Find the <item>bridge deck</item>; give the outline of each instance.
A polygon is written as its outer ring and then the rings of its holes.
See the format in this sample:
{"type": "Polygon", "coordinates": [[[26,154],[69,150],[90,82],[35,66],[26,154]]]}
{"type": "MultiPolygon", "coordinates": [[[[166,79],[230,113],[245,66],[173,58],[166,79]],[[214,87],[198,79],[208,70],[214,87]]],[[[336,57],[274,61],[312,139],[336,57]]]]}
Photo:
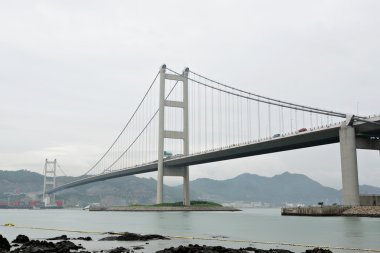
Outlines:
{"type": "MultiPolygon", "coordinates": [[[[232,146],[197,154],[181,157],[177,157],[170,159],[164,161],[165,166],[172,167],[187,166],[207,163],[232,159],[278,152],[316,146],[330,144],[339,142],[339,134],[340,124],[323,128],[295,134],[265,140],[258,142],[254,142],[232,146]]],[[[63,185],[57,187],[46,192],[50,194],[74,187],[95,182],[102,181],[114,178],[145,173],[150,172],[157,171],[157,161],[151,163],[98,175],[85,178],[63,185]]],[[[354,127],[357,135],[380,137],[380,126],[368,123],[355,123],[354,127]]],[[[380,117],[374,117],[370,121],[380,122],[380,117]]]]}

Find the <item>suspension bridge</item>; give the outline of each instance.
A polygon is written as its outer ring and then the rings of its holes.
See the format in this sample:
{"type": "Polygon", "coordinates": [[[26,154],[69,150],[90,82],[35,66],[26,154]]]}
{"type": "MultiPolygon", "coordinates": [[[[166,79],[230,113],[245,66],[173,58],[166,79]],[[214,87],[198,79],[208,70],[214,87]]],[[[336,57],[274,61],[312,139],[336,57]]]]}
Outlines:
{"type": "Polygon", "coordinates": [[[44,186],[44,196],[53,196],[57,192],[70,188],[113,178],[157,171],[157,203],[163,203],[163,185],[165,176],[183,177],[183,204],[190,205],[189,186],[189,166],[244,157],[335,143],[340,143],[341,163],[343,190],[343,205],[359,205],[358,169],[356,149],[380,150],[380,116],[365,117],[288,102],[263,96],[219,82],[186,68],[180,73],[162,65],[136,109],[120,133],[99,160],[81,176],[79,180],[58,186],[48,181],[49,187],[44,186]]]}

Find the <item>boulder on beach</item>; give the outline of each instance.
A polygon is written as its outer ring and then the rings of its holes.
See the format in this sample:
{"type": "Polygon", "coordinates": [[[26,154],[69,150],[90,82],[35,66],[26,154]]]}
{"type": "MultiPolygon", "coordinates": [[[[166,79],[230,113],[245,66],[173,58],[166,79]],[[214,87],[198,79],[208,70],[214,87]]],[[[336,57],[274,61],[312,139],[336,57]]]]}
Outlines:
{"type": "Polygon", "coordinates": [[[86,237],[85,237],[72,238],[72,240],[79,240],[88,241],[92,241],[92,238],[88,236],[86,237]]]}
{"type": "MultiPolygon", "coordinates": [[[[54,252],[54,250],[56,250],[54,243],[45,241],[33,240],[32,240],[28,242],[23,244],[21,247],[14,250],[11,252],[19,253],[23,252],[21,253],[38,252],[54,252]]],[[[64,253],[66,252],[64,251],[58,251],[64,253]]]]}
{"type": "Polygon", "coordinates": [[[70,239],[66,236],[68,235],[61,235],[61,236],[45,239],[48,240],[68,240],[70,239]]]}
{"type": "Polygon", "coordinates": [[[130,233],[126,232],[117,236],[111,236],[100,239],[100,241],[139,241],[158,240],[168,240],[170,239],[166,237],[161,235],[153,234],[143,235],[134,233],[130,233]]]}
{"type": "Polygon", "coordinates": [[[165,250],[156,251],[156,253],[248,253],[250,252],[242,249],[237,249],[227,248],[220,246],[208,246],[204,245],[202,246],[195,244],[196,245],[189,244],[188,246],[184,246],[172,247],[164,249],[165,250]]]}
{"type": "Polygon", "coordinates": [[[11,242],[13,243],[17,243],[22,244],[26,243],[30,241],[28,237],[25,235],[20,234],[20,235],[17,236],[16,239],[11,242]]]}
{"type": "Polygon", "coordinates": [[[9,251],[11,247],[11,246],[8,240],[0,234],[0,252],[9,251]]]}
{"type": "Polygon", "coordinates": [[[293,252],[288,250],[278,249],[274,249],[264,250],[251,247],[237,249],[227,248],[220,246],[207,246],[205,245],[201,246],[196,244],[194,245],[190,244],[187,246],[183,246],[167,248],[163,250],[157,251],[155,252],[158,253],[248,253],[252,252],[257,253],[295,253],[293,252]]]}
{"type": "Polygon", "coordinates": [[[331,253],[333,252],[328,249],[318,248],[313,248],[315,249],[307,250],[306,249],[305,253],[331,253]]]}
{"type": "Polygon", "coordinates": [[[70,238],[66,235],[61,235],[61,236],[45,239],[48,240],[65,240],[63,241],[70,240],[77,240],[92,241],[92,238],[88,236],[86,237],[70,238]]]}
{"type": "Polygon", "coordinates": [[[72,250],[76,250],[83,249],[83,247],[79,245],[77,245],[70,241],[62,241],[58,242],[54,245],[58,248],[64,248],[70,250],[68,251],[72,250]]]}
{"type": "Polygon", "coordinates": [[[123,247],[118,247],[114,249],[113,249],[107,252],[110,253],[128,253],[132,252],[130,250],[123,247]]]}
{"type": "Polygon", "coordinates": [[[69,253],[73,250],[77,251],[75,250],[83,249],[83,247],[75,245],[75,244],[69,241],[61,241],[56,243],[45,241],[33,240],[26,243],[24,243],[21,247],[14,250],[12,252],[18,253],[47,252],[68,253],[69,253]]]}

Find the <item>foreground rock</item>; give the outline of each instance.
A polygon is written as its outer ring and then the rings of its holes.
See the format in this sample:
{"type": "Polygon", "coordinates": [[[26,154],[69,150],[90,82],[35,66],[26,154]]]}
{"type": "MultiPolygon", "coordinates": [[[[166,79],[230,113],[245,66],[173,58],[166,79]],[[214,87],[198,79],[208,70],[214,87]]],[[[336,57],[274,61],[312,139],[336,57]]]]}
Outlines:
{"type": "Polygon", "coordinates": [[[92,241],[92,238],[88,236],[86,237],[85,237],[72,238],[72,240],[81,240],[88,241],[92,241]]]}
{"type": "Polygon", "coordinates": [[[69,241],[63,241],[56,243],[45,241],[33,240],[31,241],[23,244],[21,247],[14,250],[12,252],[18,253],[22,253],[43,252],[51,252],[64,253],[68,253],[72,250],[76,250],[83,249],[83,247],[75,245],[75,244],[69,241]]]}
{"type": "MultiPolygon", "coordinates": [[[[251,247],[245,248],[236,249],[221,247],[223,246],[207,246],[205,245],[201,246],[196,244],[194,245],[190,244],[187,246],[180,246],[175,248],[173,247],[158,251],[155,252],[158,253],[253,253],[251,252],[258,253],[295,253],[293,252],[288,250],[280,249],[274,249],[264,250],[251,247]]],[[[310,250],[306,250],[305,253],[332,253],[330,250],[318,248],[317,248],[310,250]]]]}
{"type": "Polygon", "coordinates": [[[155,252],[158,253],[248,253],[250,252],[243,249],[237,249],[227,248],[220,246],[204,246],[206,245],[201,246],[196,244],[195,245],[189,244],[190,245],[186,246],[173,247],[158,251],[155,252]]]}
{"type": "Polygon", "coordinates": [[[111,236],[100,239],[100,241],[139,241],[158,240],[168,240],[170,239],[161,235],[153,234],[143,235],[134,233],[130,233],[126,232],[126,233],[116,236],[111,236]]]}
{"type": "Polygon", "coordinates": [[[0,234],[0,252],[6,252],[10,250],[11,246],[7,239],[5,238],[0,234]]]}
{"type": "Polygon", "coordinates": [[[327,249],[317,248],[315,248],[311,250],[306,250],[305,253],[331,253],[333,252],[327,249]]]}
{"type": "MultiPolygon", "coordinates": [[[[16,241],[23,245],[10,251],[11,247],[7,239],[0,235],[0,253],[6,253],[10,252],[21,253],[37,253],[44,252],[71,253],[75,252],[82,253],[91,253],[82,249],[84,249],[81,245],[77,245],[66,239],[70,239],[66,236],[54,237],[60,239],[61,241],[55,243],[50,241],[29,240],[28,236],[22,235],[18,235],[14,241],[16,241]]],[[[295,253],[291,251],[282,249],[274,249],[264,250],[251,247],[236,249],[219,246],[207,246],[205,245],[201,246],[196,244],[194,245],[190,244],[187,246],[172,247],[157,251],[155,253],[253,253],[295,253]]],[[[124,233],[116,236],[112,236],[101,239],[103,241],[132,241],[163,240],[170,240],[164,236],[153,234],[143,235],[132,233],[124,233]]],[[[133,250],[142,250],[145,248],[141,246],[132,246],[132,249],[130,248],[119,247],[108,250],[95,251],[93,252],[122,253],[131,253],[136,252],[133,250]]],[[[329,249],[315,248],[313,249],[307,250],[303,253],[332,253],[329,249]]],[[[89,240],[87,237],[78,237],[85,240],[89,240]]]]}
{"type": "Polygon", "coordinates": [[[61,235],[61,236],[45,239],[48,240],[68,240],[70,239],[66,236],[68,235],[61,235]]]}
{"type": "Polygon", "coordinates": [[[113,249],[107,252],[110,253],[128,253],[132,252],[130,250],[123,247],[118,247],[114,249],[113,249]]]}
{"type": "Polygon", "coordinates": [[[92,238],[88,236],[86,237],[70,238],[66,236],[68,235],[61,235],[61,236],[45,239],[48,240],[77,240],[92,241],[92,238]]]}
{"type": "Polygon", "coordinates": [[[20,234],[20,235],[17,236],[15,240],[12,241],[12,243],[15,243],[22,244],[26,243],[30,241],[28,237],[25,235],[20,234]]]}

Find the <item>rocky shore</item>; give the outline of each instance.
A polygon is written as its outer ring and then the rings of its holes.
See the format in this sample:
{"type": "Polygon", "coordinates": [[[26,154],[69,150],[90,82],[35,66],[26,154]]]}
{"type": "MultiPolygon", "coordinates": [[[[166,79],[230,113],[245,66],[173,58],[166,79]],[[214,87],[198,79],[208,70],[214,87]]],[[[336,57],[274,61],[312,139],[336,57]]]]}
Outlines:
{"type": "MultiPolygon", "coordinates": [[[[40,241],[41,240],[29,240],[28,236],[22,235],[18,235],[16,239],[12,241],[12,246],[8,241],[8,240],[0,235],[0,253],[10,252],[19,253],[50,252],[67,253],[72,251],[76,251],[84,249],[80,244],[77,245],[70,241],[66,240],[60,241],[55,243],[44,240],[40,241]]],[[[85,251],[80,251],[83,252],[85,251]]]]}
{"type": "Polygon", "coordinates": [[[365,217],[380,217],[380,206],[356,206],[358,207],[353,207],[343,212],[342,216],[346,216],[365,217]]]}
{"type": "MultiPolygon", "coordinates": [[[[128,248],[122,247],[117,247],[110,249],[104,249],[96,251],[88,251],[79,243],[72,242],[69,240],[84,241],[91,241],[92,237],[86,237],[70,238],[65,235],[57,237],[49,238],[45,240],[31,240],[25,235],[18,235],[11,243],[0,234],[0,253],[6,253],[10,252],[15,253],[38,253],[47,252],[68,253],[72,252],[85,253],[95,252],[102,253],[137,253],[141,252],[172,253],[295,253],[285,249],[273,249],[265,250],[251,247],[234,249],[220,246],[210,246],[194,244],[190,244],[186,246],[171,247],[155,251],[143,251],[145,250],[144,246],[132,246],[128,248]]],[[[125,232],[120,234],[108,233],[110,236],[102,238],[98,241],[144,241],[147,245],[149,240],[170,240],[170,238],[160,235],[153,234],[145,235],[125,232]]],[[[315,248],[315,249],[303,251],[303,253],[332,253],[329,249],[315,248]]]]}
{"type": "Polygon", "coordinates": [[[143,235],[134,233],[130,233],[126,232],[127,233],[118,234],[114,236],[105,237],[99,240],[102,241],[140,241],[159,240],[169,240],[169,238],[161,235],[153,234],[143,235]]]}
{"type": "MultiPolygon", "coordinates": [[[[173,247],[162,250],[156,251],[156,253],[253,253],[295,253],[293,252],[288,250],[280,249],[276,249],[264,250],[251,247],[237,249],[227,248],[220,246],[207,246],[205,245],[201,246],[196,244],[194,245],[190,244],[187,246],[180,246],[175,248],[173,247]]],[[[333,253],[329,250],[320,248],[315,248],[311,250],[306,250],[305,253],[333,253]]]]}
{"type": "Polygon", "coordinates": [[[281,215],[288,216],[345,216],[366,217],[380,217],[380,206],[357,206],[353,207],[347,206],[321,206],[317,207],[311,206],[313,207],[301,207],[281,208],[281,215]]]}

